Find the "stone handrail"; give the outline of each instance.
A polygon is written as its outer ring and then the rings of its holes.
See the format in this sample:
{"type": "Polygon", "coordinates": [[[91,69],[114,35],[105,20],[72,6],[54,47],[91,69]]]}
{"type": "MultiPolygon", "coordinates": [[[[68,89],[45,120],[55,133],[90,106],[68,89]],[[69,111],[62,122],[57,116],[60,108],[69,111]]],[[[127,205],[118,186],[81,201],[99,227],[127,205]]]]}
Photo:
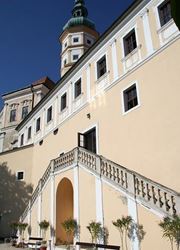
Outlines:
{"type": "Polygon", "coordinates": [[[180,194],[166,187],[143,176],[122,166],[111,161],[102,156],[97,155],[82,148],[75,148],[67,153],[51,161],[43,176],[40,180],[33,194],[30,202],[26,209],[21,217],[22,222],[25,219],[28,213],[29,209],[31,209],[39,194],[42,190],[46,183],[49,179],[51,173],[55,174],[59,171],[74,164],[85,167],[90,171],[114,185],[120,188],[145,206],[150,208],[156,210],[164,216],[172,216],[180,213],[180,194]]]}

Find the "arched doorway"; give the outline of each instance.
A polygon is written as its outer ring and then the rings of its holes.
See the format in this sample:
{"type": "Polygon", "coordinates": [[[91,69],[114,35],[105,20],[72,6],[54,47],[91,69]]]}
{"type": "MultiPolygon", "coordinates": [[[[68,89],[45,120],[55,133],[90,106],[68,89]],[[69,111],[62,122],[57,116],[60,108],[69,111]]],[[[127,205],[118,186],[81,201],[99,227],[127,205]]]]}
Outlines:
{"type": "MultiPolygon", "coordinates": [[[[66,178],[63,178],[60,182],[57,189],[56,198],[56,243],[58,244],[62,244],[66,242],[67,241],[65,233],[61,223],[65,221],[66,219],[73,218],[73,188],[72,184],[70,180],[66,178]]],[[[71,239],[72,243],[73,241],[73,236],[71,239]]]]}

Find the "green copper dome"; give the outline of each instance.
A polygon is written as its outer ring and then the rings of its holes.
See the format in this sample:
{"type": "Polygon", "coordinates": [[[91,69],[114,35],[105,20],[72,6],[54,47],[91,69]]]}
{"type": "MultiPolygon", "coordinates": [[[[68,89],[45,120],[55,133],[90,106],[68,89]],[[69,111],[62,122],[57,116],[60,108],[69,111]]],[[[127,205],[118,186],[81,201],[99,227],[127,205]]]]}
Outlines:
{"type": "Polygon", "coordinates": [[[85,6],[84,0],[75,0],[75,5],[72,11],[72,17],[66,24],[63,29],[64,30],[68,29],[68,28],[77,26],[84,25],[91,28],[95,30],[95,25],[92,21],[87,18],[88,15],[88,11],[86,7],[85,6]]]}

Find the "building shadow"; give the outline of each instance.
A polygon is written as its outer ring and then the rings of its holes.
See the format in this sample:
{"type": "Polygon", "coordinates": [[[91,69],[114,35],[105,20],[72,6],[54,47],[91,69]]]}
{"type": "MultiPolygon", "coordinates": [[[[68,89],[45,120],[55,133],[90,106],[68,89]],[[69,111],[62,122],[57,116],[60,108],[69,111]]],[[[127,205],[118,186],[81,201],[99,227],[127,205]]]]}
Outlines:
{"type": "Polygon", "coordinates": [[[28,202],[31,197],[32,192],[33,188],[31,184],[27,184],[23,181],[17,181],[16,176],[15,174],[11,172],[6,163],[0,163],[0,238],[9,237],[12,233],[11,227],[10,226],[11,222],[16,221],[18,221],[28,202]]]}

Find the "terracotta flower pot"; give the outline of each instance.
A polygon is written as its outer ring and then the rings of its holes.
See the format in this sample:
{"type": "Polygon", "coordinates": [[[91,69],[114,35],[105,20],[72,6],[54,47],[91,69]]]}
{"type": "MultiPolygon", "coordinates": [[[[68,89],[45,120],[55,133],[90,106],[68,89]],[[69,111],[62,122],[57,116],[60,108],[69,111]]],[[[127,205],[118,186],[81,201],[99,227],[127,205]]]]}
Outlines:
{"type": "Polygon", "coordinates": [[[46,250],[47,248],[47,246],[42,246],[41,245],[40,250],[46,250]]]}

